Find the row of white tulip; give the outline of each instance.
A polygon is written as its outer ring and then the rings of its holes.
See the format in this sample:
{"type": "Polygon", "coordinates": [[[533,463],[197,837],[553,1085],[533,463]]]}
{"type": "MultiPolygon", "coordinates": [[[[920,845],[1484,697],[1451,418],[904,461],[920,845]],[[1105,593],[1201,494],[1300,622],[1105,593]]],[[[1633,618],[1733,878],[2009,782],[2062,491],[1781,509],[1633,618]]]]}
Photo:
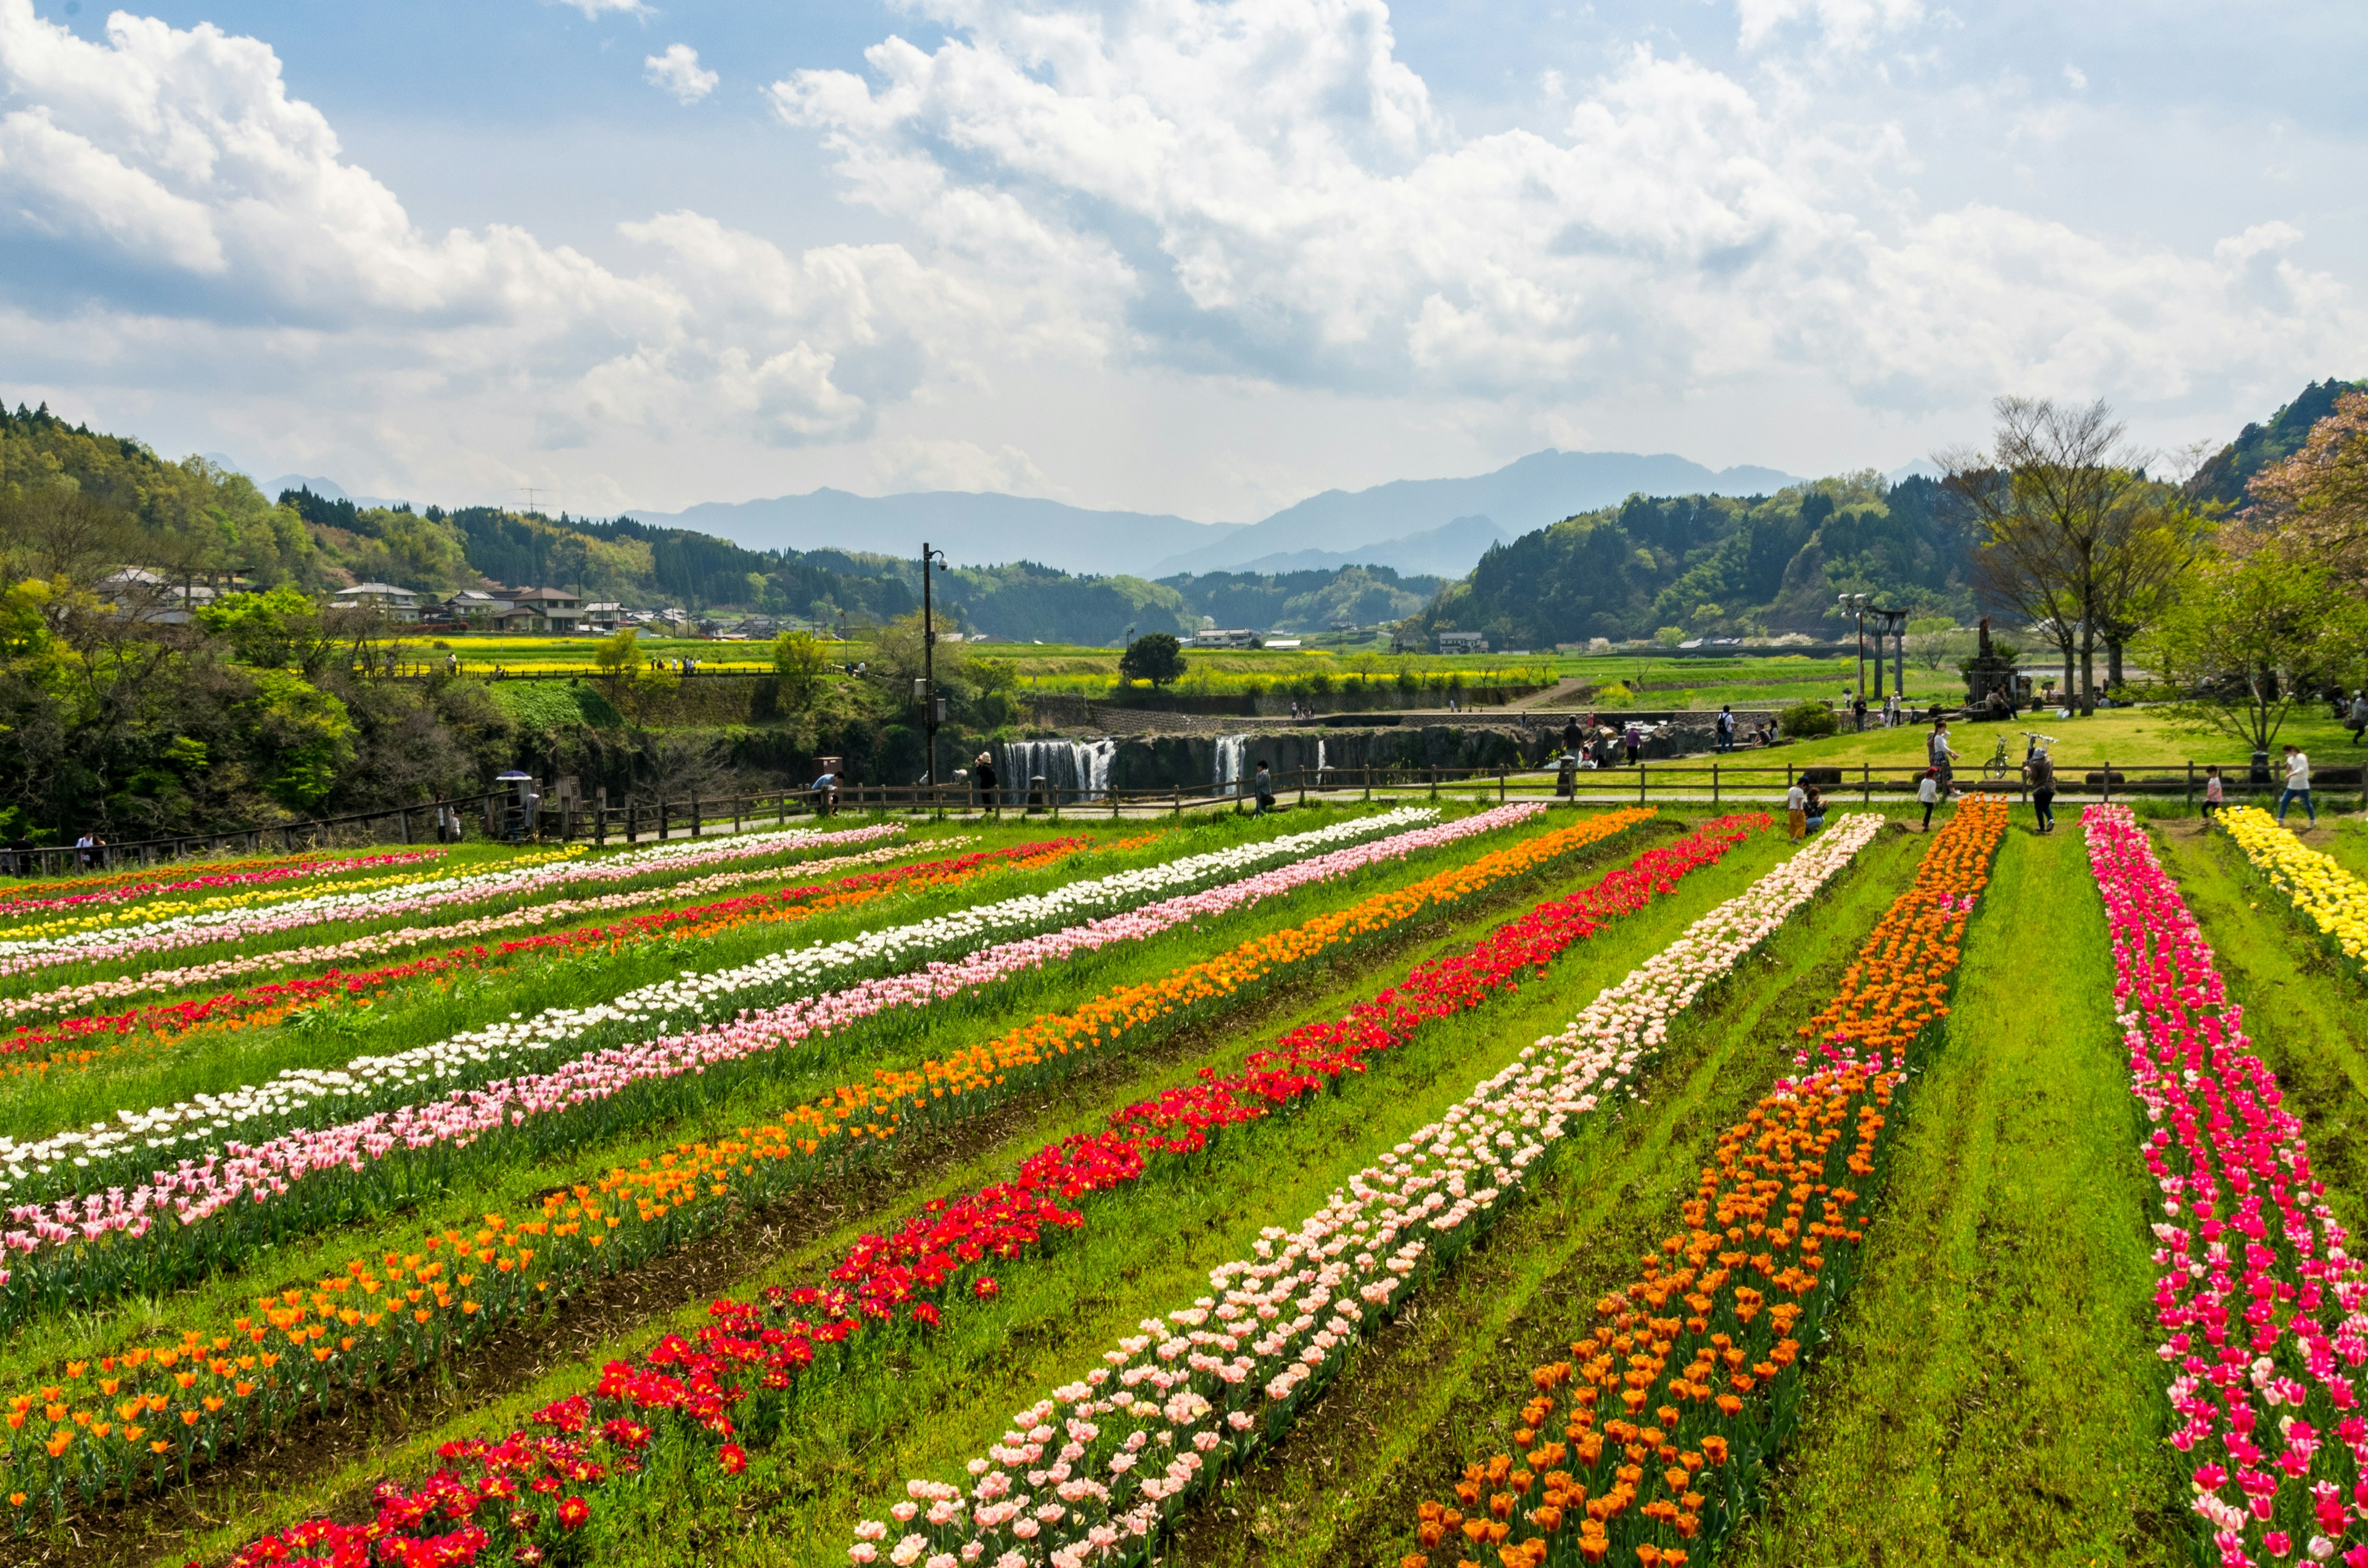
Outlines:
{"type": "Polygon", "coordinates": [[[107,1186],[108,1175],[137,1177],[158,1152],[188,1159],[220,1153],[234,1133],[245,1145],[292,1130],[315,1108],[333,1108],[340,1119],[469,1088],[571,1047],[571,1055],[643,1032],[693,1028],[757,999],[771,1000],[814,990],[852,973],[897,970],[960,957],[995,940],[1133,907],[1191,887],[1235,878],[1261,865],[1292,861],[1349,842],[1400,832],[1437,817],[1429,807],[1400,810],[1078,881],[815,946],[780,951],[734,968],[702,974],[690,970],[592,1006],[548,1009],[529,1018],[512,1017],[403,1052],[356,1057],[338,1069],[290,1069],[256,1085],[138,1110],[119,1109],[112,1119],[28,1139],[0,1135],[1,1189],[55,1173],[78,1187],[107,1186]]]}
{"type": "Polygon", "coordinates": [[[885,824],[826,832],[805,828],[770,830],[716,838],[673,841],[598,858],[565,858],[456,875],[400,878],[395,885],[292,897],[262,904],[181,915],[125,927],[79,931],[35,939],[0,940],[0,977],[75,963],[118,961],[196,946],[241,940],[336,922],[394,917],[495,900],[542,897],[564,886],[670,875],[700,866],[871,842],[903,834],[902,824],[885,824]]]}
{"type": "Polygon", "coordinates": [[[1139,1325],[1083,1376],[1018,1415],[1000,1441],[968,1464],[969,1486],[916,1479],[885,1520],[863,1520],[848,1554],[855,1562],[952,1568],[992,1560],[996,1568],[1077,1568],[1118,1551],[1142,1551],[1184,1497],[1234,1460],[1277,1438],[1419,1278],[1450,1259],[1522,1196],[1540,1161],[1586,1116],[1625,1096],[1679,1012],[1736,967],[1845,867],[1882,826],[1879,815],[1850,813],[1738,898],[1721,905],[1587,1006],[1563,1033],[1540,1040],[1443,1116],[1351,1177],[1294,1230],[1267,1227],[1247,1257],[1212,1271],[1212,1294],[1139,1325]]]}

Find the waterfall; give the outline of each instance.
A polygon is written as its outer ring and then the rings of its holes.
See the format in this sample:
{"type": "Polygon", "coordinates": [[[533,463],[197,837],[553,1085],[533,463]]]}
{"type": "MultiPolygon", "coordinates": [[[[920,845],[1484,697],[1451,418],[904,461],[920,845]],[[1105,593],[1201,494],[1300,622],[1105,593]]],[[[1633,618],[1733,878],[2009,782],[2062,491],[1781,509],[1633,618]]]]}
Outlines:
{"type": "Polygon", "coordinates": [[[1315,766],[1315,770],[1320,778],[1326,771],[1328,767],[1325,739],[1320,735],[1317,740],[1315,766]]]}
{"type": "Polygon", "coordinates": [[[1013,741],[1003,744],[1003,773],[998,791],[1006,804],[1026,804],[1032,778],[1042,775],[1048,789],[1063,805],[1104,797],[1110,787],[1110,773],[1119,743],[1112,737],[1078,740],[1013,741]]]}
{"type": "Polygon", "coordinates": [[[1212,782],[1219,793],[1239,793],[1245,776],[1248,735],[1236,734],[1217,736],[1215,746],[1215,763],[1212,782]]]}

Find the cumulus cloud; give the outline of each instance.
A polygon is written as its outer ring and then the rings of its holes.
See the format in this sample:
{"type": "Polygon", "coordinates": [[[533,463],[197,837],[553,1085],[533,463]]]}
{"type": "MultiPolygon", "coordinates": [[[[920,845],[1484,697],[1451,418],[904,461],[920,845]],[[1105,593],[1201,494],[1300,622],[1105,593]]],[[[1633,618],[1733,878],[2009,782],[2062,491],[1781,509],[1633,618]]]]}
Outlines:
{"type": "Polygon", "coordinates": [[[546,3],[564,5],[578,10],[588,19],[595,20],[605,15],[620,15],[645,17],[655,14],[650,6],[642,0],[546,0],[546,3]]]}
{"type": "MultiPolygon", "coordinates": [[[[1874,402],[1919,405],[2078,372],[2096,376],[2089,390],[2154,395],[2199,373],[2279,361],[2329,321],[2359,342],[2359,311],[2324,278],[2107,240],[1989,205],[1923,213],[1886,128],[1850,131],[1701,63],[1636,49],[1582,88],[1562,125],[1463,137],[1432,105],[1423,83],[1398,60],[1381,0],[1148,0],[1108,6],[943,4],[922,6],[949,34],[932,51],[893,38],[867,52],[868,73],[803,71],[771,89],[784,118],[824,133],[856,199],[908,220],[977,278],[1016,260],[1083,307],[1075,336],[1120,354],[1166,367],[1371,392],[1586,396],[1642,381],[1670,390],[1779,366],[1815,367],[1874,402]]],[[[1747,44],[1804,23],[1831,46],[1855,46],[1920,14],[1914,0],[1743,0],[1747,44]]]]}
{"type": "MultiPolygon", "coordinates": [[[[858,71],[802,71],[769,89],[780,116],[820,135],[850,198],[887,216],[893,242],[787,248],[693,211],[662,211],[622,225],[623,261],[602,262],[507,224],[430,233],[344,151],[327,118],[290,93],[263,41],[115,13],[98,41],[39,19],[29,0],[0,0],[0,327],[20,381],[49,369],[149,394],[280,397],[290,426],[343,429],[393,464],[463,444],[492,483],[501,450],[600,453],[618,442],[735,442],[756,453],[875,443],[848,464],[888,484],[1059,492],[1024,446],[894,427],[897,412],[985,403],[1034,372],[1076,387],[1138,370],[1165,387],[1280,388],[1321,398],[1550,408],[1658,400],[1795,375],[1865,409],[1970,408],[2001,389],[2156,401],[2211,383],[2271,386],[2368,345],[2368,321],[2346,287],[2298,261],[2298,231],[2270,220],[2204,250],[2100,235],[1987,200],[1928,210],[1896,130],[1842,119],[1782,66],[1748,77],[1640,47],[1551,83],[1535,123],[1467,135],[1398,56],[1383,0],[913,0],[938,42],[882,40],[858,71]]],[[[1915,0],[1740,0],[1744,41],[1770,53],[1859,48],[1919,16],[1915,0]]],[[[716,81],[679,43],[644,62],[652,82],[689,102],[716,81]]],[[[575,0],[590,16],[638,6],[575,0]]]]}
{"type": "Polygon", "coordinates": [[[662,54],[644,57],[644,79],[687,105],[696,103],[711,93],[721,81],[717,72],[701,68],[696,49],[679,42],[670,45],[662,54]]]}
{"type": "MultiPolygon", "coordinates": [[[[656,264],[629,276],[508,225],[429,234],[415,225],[393,193],[346,157],[325,117],[287,93],[276,55],[259,40],[115,14],[97,43],[35,17],[29,0],[0,0],[0,102],[17,106],[0,115],[0,233],[13,255],[0,290],[94,342],[134,346],[225,331],[252,335],[230,358],[314,356],[323,343],[342,346],[342,369],[429,395],[484,394],[499,385],[535,408],[535,446],[585,447],[600,421],[627,421],[658,433],[723,422],[770,444],[840,439],[868,432],[881,404],[910,395],[929,358],[927,334],[984,344],[987,301],[893,245],[825,248],[795,256],[687,212],[627,226],[656,264]]],[[[680,45],[665,58],[686,83],[712,79],[680,45]]],[[[16,340],[31,356],[51,332],[16,340]]]]}

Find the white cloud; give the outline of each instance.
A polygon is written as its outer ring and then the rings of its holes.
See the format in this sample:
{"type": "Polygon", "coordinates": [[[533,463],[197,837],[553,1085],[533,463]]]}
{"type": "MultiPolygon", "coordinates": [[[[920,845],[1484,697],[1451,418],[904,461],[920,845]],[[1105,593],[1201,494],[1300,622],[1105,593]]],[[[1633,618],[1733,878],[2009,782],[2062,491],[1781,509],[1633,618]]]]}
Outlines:
{"type": "Polygon", "coordinates": [[[1008,444],[990,450],[972,441],[901,438],[878,442],[872,453],[871,474],[883,494],[925,491],[993,492],[1058,498],[1064,494],[1024,450],[1008,444]]]}
{"type": "Polygon", "coordinates": [[[1921,0],[1737,0],[1738,40],[1745,50],[1760,49],[1787,25],[1804,20],[1813,25],[1825,47],[1839,51],[1858,50],[1870,44],[1878,34],[1904,28],[1923,18],[1921,0]]]}
{"type": "MultiPolygon", "coordinates": [[[[915,0],[940,42],[881,41],[862,72],[804,71],[770,89],[783,117],[819,132],[851,199],[884,216],[878,243],[784,246],[690,210],[640,211],[602,260],[505,223],[431,233],[343,148],[327,117],[290,94],[267,43],[116,13],[97,42],[39,19],[29,0],[0,4],[0,331],[18,386],[103,389],[92,412],[203,407],[211,445],[381,493],[427,494],[424,474],[488,496],[526,482],[650,500],[816,483],[1014,490],[1211,515],[1338,479],[1298,433],[1391,421],[1372,461],[1404,464],[1408,437],[1497,459],[1558,430],[1658,449],[1674,420],[1708,446],[1706,408],[1770,408],[1758,429],[1821,430],[1854,415],[1871,428],[1973,410],[1999,390],[2108,395],[2135,406],[2229,393],[2271,407],[2306,373],[2368,353],[2368,318],[2274,211],[2216,244],[2123,239],[1984,199],[1929,207],[1900,130],[1850,121],[1781,50],[1861,48],[1917,18],[1912,0],[1742,0],[1748,41],[1769,51],[1748,77],[1643,49],[1546,80],[1531,124],[1465,135],[1399,58],[1382,0],[915,0]],[[621,481],[598,466],[624,450],[642,470],[621,481]]],[[[685,44],[644,62],[667,91],[715,81],[685,44]]],[[[2021,99],[1982,108],[1988,134],[2031,109],[2021,99]]],[[[1808,466],[1774,442],[1733,457],[1808,466]]]]}
{"type": "MultiPolygon", "coordinates": [[[[1990,205],[1926,214],[1905,181],[1895,134],[1838,126],[1781,88],[1766,97],[1707,66],[1637,49],[1582,89],[1562,127],[1460,137],[1395,55],[1380,0],[1158,0],[1087,9],[947,4],[927,9],[951,32],[933,52],[894,38],[870,51],[871,82],[843,72],[803,72],[772,89],[783,116],[824,131],[857,199],[911,222],[976,279],[1024,256],[1023,273],[1067,279],[1081,347],[1099,335],[1121,358],[1353,392],[1584,399],[1645,384],[1673,391],[1788,366],[1831,376],[1875,404],[1916,407],[2079,373],[2098,378],[2088,390],[2146,400],[2203,377],[2286,363],[2313,332],[2368,344],[2359,307],[2326,278],[2116,242],[1990,205]]],[[[1916,17],[1908,0],[1746,0],[1747,41],[1796,18],[1847,44],[1916,17]]]]}
{"type": "Polygon", "coordinates": [[[2088,75],[2078,65],[2067,62],[2064,67],[2063,73],[2066,82],[2074,92],[2085,91],[2088,85],[2088,75]]]}
{"type": "Polygon", "coordinates": [[[596,20],[604,15],[613,14],[644,17],[655,15],[653,8],[642,0],[546,0],[547,3],[569,6],[582,13],[587,19],[596,20]]]}
{"type": "Polygon", "coordinates": [[[679,42],[670,45],[662,54],[644,57],[644,76],[649,83],[667,92],[686,106],[700,101],[713,90],[720,82],[719,73],[701,68],[696,49],[679,42]]]}

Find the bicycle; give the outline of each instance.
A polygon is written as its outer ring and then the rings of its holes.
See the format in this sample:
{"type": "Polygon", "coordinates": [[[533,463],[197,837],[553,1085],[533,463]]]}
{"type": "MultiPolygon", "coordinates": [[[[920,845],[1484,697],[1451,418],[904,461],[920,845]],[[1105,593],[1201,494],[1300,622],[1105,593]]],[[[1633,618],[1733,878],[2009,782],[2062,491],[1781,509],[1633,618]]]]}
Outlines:
{"type": "Polygon", "coordinates": [[[1998,736],[1993,756],[1982,766],[1984,779],[1994,781],[2005,779],[2012,768],[2006,735],[1998,736]]]}

